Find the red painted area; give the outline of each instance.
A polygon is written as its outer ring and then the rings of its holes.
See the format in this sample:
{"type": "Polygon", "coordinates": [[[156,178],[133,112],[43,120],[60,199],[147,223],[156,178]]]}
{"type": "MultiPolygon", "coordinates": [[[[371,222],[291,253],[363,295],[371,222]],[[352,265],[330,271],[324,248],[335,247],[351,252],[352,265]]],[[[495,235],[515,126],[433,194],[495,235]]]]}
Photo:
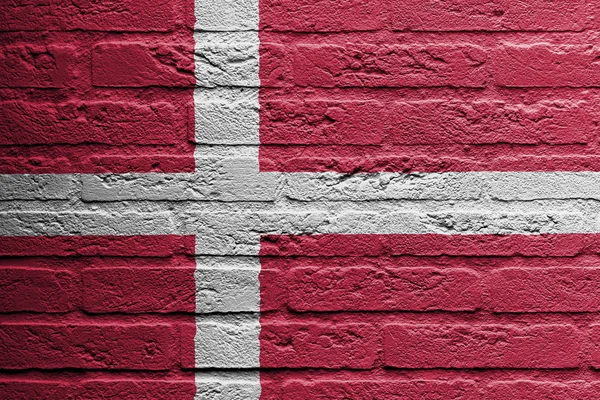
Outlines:
{"type": "Polygon", "coordinates": [[[595,382],[586,383],[586,371],[599,367],[600,329],[595,318],[599,308],[598,277],[600,262],[600,234],[493,235],[394,234],[386,235],[332,235],[303,236],[272,235],[261,238],[261,324],[260,347],[262,399],[319,398],[391,398],[402,393],[408,398],[446,398],[439,393],[461,393],[462,398],[506,398],[529,385],[536,398],[560,399],[559,393],[596,392],[595,382]],[[543,381],[519,384],[534,377],[543,381]],[[554,386],[557,375],[565,385],[554,386]]]}
{"type": "Polygon", "coordinates": [[[527,2],[462,0],[449,2],[396,0],[389,2],[332,1],[328,0],[281,1],[261,0],[260,5],[260,167],[262,171],[360,173],[365,172],[572,171],[600,171],[600,161],[596,146],[600,76],[595,50],[582,31],[598,29],[600,9],[595,2],[574,0],[557,3],[540,0],[527,2]]]}
{"type": "Polygon", "coordinates": [[[193,373],[181,368],[189,354],[194,355],[195,269],[195,240],[193,236],[72,236],[50,237],[0,237],[0,286],[4,288],[0,301],[0,394],[7,399],[34,398],[115,398],[140,399],[144,398],[193,399],[195,394],[193,373]]]}
{"type": "Polygon", "coordinates": [[[0,124],[0,173],[69,173],[190,172],[195,170],[194,149],[193,87],[195,83],[192,51],[194,44],[192,31],[194,2],[190,0],[180,1],[158,1],[154,0],[113,2],[81,0],[70,2],[35,0],[0,5],[0,124]]]}

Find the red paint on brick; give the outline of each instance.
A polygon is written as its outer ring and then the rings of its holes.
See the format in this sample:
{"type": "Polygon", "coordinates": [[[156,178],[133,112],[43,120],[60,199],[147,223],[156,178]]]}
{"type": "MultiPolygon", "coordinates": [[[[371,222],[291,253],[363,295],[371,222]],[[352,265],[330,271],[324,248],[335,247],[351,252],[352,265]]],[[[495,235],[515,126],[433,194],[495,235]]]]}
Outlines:
{"type": "Polygon", "coordinates": [[[531,145],[538,144],[585,144],[591,140],[590,134],[594,131],[593,120],[585,104],[578,104],[567,101],[543,102],[531,105],[509,104],[501,101],[455,102],[436,100],[415,102],[347,101],[268,101],[261,109],[262,122],[261,143],[267,145],[397,145],[464,144],[468,145],[499,144],[531,145]]]}
{"type": "Polygon", "coordinates": [[[520,380],[518,381],[501,381],[491,383],[485,390],[485,398],[491,400],[510,400],[522,397],[525,393],[528,399],[535,400],[572,400],[597,398],[600,394],[600,382],[589,382],[579,381],[559,382],[532,380],[520,380]]]}
{"type": "Polygon", "coordinates": [[[282,0],[284,1],[264,0],[261,3],[261,28],[265,30],[303,32],[344,32],[373,31],[387,28],[392,30],[409,31],[453,32],[458,31],[577,31],[596,26],[595,18],[599,13],[594,3],[577,0],[562,1],[558,3],[539,0],[524,2],[516,2],[509,0],[496,0],[484,2],[477,0],[460,0],[449,2],[430,0],[416,2],[411,0],[371,1],[367,3],[355,0],[341,3],[334,0],[304,1],[282,0]]]}
{"type": "Polygon", "coordinates": [[[434,268],[390,268],[380,269],[364,267],[332,268],[304,267],[306,268],[296,268],[287,273],[282,284],[289,292],[288,306],[293,310],[300,311],[415,311],[441,310],[454,311],[463,311],[474,310],[481,306],[481,286],[478,275],[474,271],[465,269],[442,270],[434,268]]]}
{"type": "Polygon", "coordinates": [[[45,371],[33,378],[26,372],[15,372],[9,379],[0,377],[0,394],[7,399],[34,398],[64,399],[68,398],[89,399],[109,398],[138,399],[142,398],[193,399],[195,395],[194,375],[182,367],[185,357],[194,357],[195,265],[195,238],[191,236],[164,235],[160,236],[69,236],[47,237],[0,237],[0,287],[4,288],[4,295],[0,300],[0,369],[15,371],[38,370],[45,371]],[[170,377],[148,375],[145,371],[160,371],[170,377]]]}
{"type": "Polygon", "coordinates": [[[167,103],[141,104],[136,102],[94,101],[88,102],[44,103],[14,101],[0,103],[0,145],[45,145],[78,144],[137,145],[176,145],[181,141],[178,133],[186,130],[188,120],[181,119],[174,105],[167,103]]]}
{"type": "Polygon", "coordinates": [[[18,236],[12,237],[4,236],[0,237],[0,256],[11,257],[57,256],[61,257],[86,256],[132,256],[165,257],[177,254],[194,255],[194,236],[159,235],[145,236],[108,236],[56,236],[52,237],[44,236],[18,236]]]}
{"type": "Polygon", "coordinates": [[[376,333],[372,326],[364,324],[310,324],[284,323],[261,323],[260,342],[260,363],[263,368],[300,368],[307,367],[337,369],[370,369],[373,365],[376,354],[376,333]]]}
{"type": "Polygon", "coordinates": [[[493,325],[385,325],[382,332],[383,341],[384,363],[389,367],[414,369],[433,368],[512,368],[543,369],[576,368],[579,364],[579,353],[583,337],[573,325],[537,325],[529,326],[493,325]]]}
{"type": "Polygon", "coordinates": [[[340,399],[349,398],[358,400],[398,398],[407,400],[440,399],[445,398],[449,399],[476,400],[480,399],[474,382],[463,380],[447,381],[425,380],[401,381],[373,381],[357,380],[313,381],[291,380],[282,389],[281,398],[285,400],[340,399]]]}
{"type": "Polygon", "coordinates": [[[379,172],[428,173],[485,171],[600,171],[600,162],[595,145],[598,117],[593,104],[595,97],[588,89],[600,86],[596,49],[581,32],[598,27],[600,8],[594,2],[579,0],[552,2],[541,0],[522,2],[499,0],[484,2],[474,0],[440,1],[428,0],[420,2],[396,0],[382,4],[351,1],[337,2],[328,0],[295,2],[262,0],[260,6],[260,143],[259,158],[261,170],[267,172],[304,172],[375,173],[379,172]]]}
{"type": "Polygon", "coordinates": [[[140,32],[165,31],[173,30],[175,26],[175,1],[145,0],[124,0],[117,2],[101,2],[90,0],[80,0],[69,2],[60,2],[52,0],[33,0],[29,1],[17,1],[0,5],[0,15],[2,15],[2,31],[68,31],[72,30],[95,31],[140,32]]]}
{"type": "Polygon", "coordinates": [[[11,88],[62,88],[74,86],[82,66],[78,57],[79,49],[66,44],[55,44],[45,45],[41,43],[26,43],[28,44],[1,46],[0,52],[0,87],[11,88]]]}
{"type": "Polygon", "coordinates": [[[82,274],[83,282],[83,308],[88,312],[94,313],[117,312],[143,313],[150,312],[168,313],[173,312],[195,312],[195,294],[194,265],[191,261],[187,268],[143,268],[93,268],[85,269],[82,274]]]}
{"type": "Polygon", "coordinates": [[[149,45],[141,43],[119,42],[108,42],[99,44],[93,48],[92,63],[92,81],[94,86],[103,87],[146,87],[150,86],[173,87],[191,87],[195,86],[193,51],[193,47],[184,45],[165,44],[157,45],[149,45]]]}
{"type": "Polygon", "coordinates": [[[494,58],[494,66],[497,83],[501,86],[514,87],[600,87],[600,67],[596,61],[599,54],[598,48],[588,45],[552,45],[541,43],[529,45],[514,43],[505,43],[497,49],[494,58]]]}
{"type": "Polygon", "coordinates": [[[33,268],[20,268],[0,267],[0,286],[3,292],[0,298],[0,312],[8,312],[29,311],[49,313],[70,311],[74,309],[79,293],[79,286],[73,274],[67,270],[56,270],[33,268]]]}
{"type": "MultiPolygon", "coordinates": [[[[444,394],[456,391],[467,398],[502,398],[519,392],[503,380],[517,381],[542,371],[563,370],[564,376],[577,378],[582,370],[599,367],[600,329],[594,323],[593,313],[597,312],[597,266],[600,261],[600,234],[493,235],[394,234],[383,235],[268,235],[261,238],[261,336],[261,399],[350,397],[364,400],[375,394],[383,399],[401,392],[409,398],[447,398],[444,394]],[[479,377],[478,383],[448,383],[449,379],[479,377]]],[[[563,386],[534,386],[529,389],[538,398],[560,399],[559,392],[571,397],[579,387],[565,381],[563,386]]],[[[595,393],[595,389],[587,383],[581,383],[583,392],[595,393]]],[[[518,384],[523,391],[529,384],[518,384]]]]}
{"type": "Polygon", "coordinates": [[[71,2],[35,0],[0,5],[0,30],[8,30],[0,48],[0,86],[3,90],[3,101],[0,106],[0,173],[10,174],[29,173],[110,173],[191,172],[195,170],[194,143],[193,88],[195,84],[193,56],[194,38],[189,26],[194,17],[194,2],[190,0],[180,2],[147,0],[114,2],[82,0],[71,2]],[[100,31],[119,32],[108,36],[100,31]]]}

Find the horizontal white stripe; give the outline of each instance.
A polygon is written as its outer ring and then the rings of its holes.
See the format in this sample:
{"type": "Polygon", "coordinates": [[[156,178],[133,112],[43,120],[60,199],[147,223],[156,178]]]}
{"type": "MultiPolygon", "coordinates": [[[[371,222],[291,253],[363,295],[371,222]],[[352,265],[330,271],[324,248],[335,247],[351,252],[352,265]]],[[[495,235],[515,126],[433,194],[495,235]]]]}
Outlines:
{"type": "Polygon", "coordinates": [[[199,169],[198,173],[165,174],[161,173],[137,174],[0,175],[0,200],[27,200],[74,199],[80,196],[83,201],[94,202],[134,200],[172,201],[193,200],[220,201],[273,201],[279,196],[301,201],[350,201],[354,202],[380,200],[472,200],[483,199],[508,201],[557,200],[600,200],[600,172],[479,172],[428,174],[377,173],[348,175],[336,173],[258,173],[258,161],[250,156],[251,152],[237,151],[241,156],[218,156],[219,151],[203,147],[202,151],[216,153],[211,157],[203,157],[198,160],[199,169]],[[81,184],[81,194],[76,190],[81,184]]]}
{"type": "Polygon", "coordinates": [[[16,211],[0,212],[0,235],[9,236],[54,235],[128,235],[177,234],[196,235],[196,252],[202,255],[258,255],[260,235],[268,234],[294,234],[299,235],[322,234],[383,234],[404,233],[483,234],[516,234],[600,232],[597,217],[575,212],[534,211],[539,209],[538,204],[528,203],[513,205],[510,212],[488,212],[484,210],[459,211],[455,210],[428,212],[395,211],[376,209],[374,203],[367,203],[361,210],[340,208],[329,202],[323,206],[311,205],[310,209],[295,211],[284,208],[275,208],[265,211],[256,211],[252,205],[245,207],[238,206],[235,211],[201,212],[146,212],[94,211],[76,212],[16,211]]]}

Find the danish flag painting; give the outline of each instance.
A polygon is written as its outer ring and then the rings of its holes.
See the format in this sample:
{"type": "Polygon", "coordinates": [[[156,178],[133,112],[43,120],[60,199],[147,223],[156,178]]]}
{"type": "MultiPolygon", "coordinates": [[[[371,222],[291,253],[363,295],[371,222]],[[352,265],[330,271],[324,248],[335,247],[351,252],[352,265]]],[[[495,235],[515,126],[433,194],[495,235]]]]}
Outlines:
{"type": "Polygon", "coordinates": [[[600,121],[600,3],[590,0],[143,0],[4,0],[0,7],[0,399],[207,399],[211,400],[390,399],[600,399],[600,175],[598,128],[600,121]]]}

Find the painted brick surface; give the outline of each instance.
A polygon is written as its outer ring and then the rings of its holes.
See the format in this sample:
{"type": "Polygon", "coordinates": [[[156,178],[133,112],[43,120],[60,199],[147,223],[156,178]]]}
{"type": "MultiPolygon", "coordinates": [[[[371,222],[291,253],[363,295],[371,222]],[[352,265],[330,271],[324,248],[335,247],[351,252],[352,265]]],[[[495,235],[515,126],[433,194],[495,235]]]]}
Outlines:
{"type": "Polygon", "coordinates": [[[261,400],[308,399],[593,399],[599,397],[600,341],[600,209],[598,135],[600,92],[597,40],[600,6],[591,0],[334,1],[330,0],[124,0],[17,0],[0,3],[0,399],[156,399],[261,400]]]}

